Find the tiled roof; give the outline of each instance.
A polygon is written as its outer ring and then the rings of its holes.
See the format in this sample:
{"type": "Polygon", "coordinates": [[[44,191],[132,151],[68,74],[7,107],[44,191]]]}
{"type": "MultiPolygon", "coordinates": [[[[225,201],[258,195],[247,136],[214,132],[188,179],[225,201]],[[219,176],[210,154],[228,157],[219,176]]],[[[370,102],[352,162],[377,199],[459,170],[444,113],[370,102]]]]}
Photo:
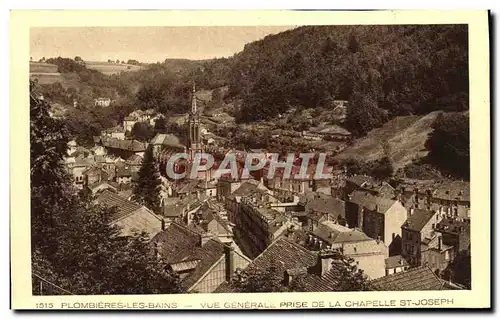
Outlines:
{"type": "MultiPolygon", "coordinates": [[[[318,253],[308,250],[284,237],[281,237],[274,242],[251,263],[245,270],[250,271],[257,269],[268,269],[273,266],[276,275],[283,276],[286,271],[297,272],[299,269],[307,269],[307,274],[305,274],[301,281],[303,287],[306,292],[319,292],[334,291],[338,290],[338,285],[339,271],[335,263],[322,277],[312,271],[312,267],[316,265],[318,261],[318,253]]],[[[234,291],[226,281],[215,290],[216,293],[226,293],[234,291]]]]}
{"type": "Polygon", "coordinates": [[[432,197],[448,200],[454,200],[456,199],[464,201],[470,201],[470,183],[465,181],[454,181],[435,185],[436,189],[432,197]]]}
{"type": "Polygon", "coordinates": [[[146,232],[149,236],[151,238],[161,231],[162,227],[162,223],[161,218],[144,207],[140,207],[142,208],[129,215],[116,221],[114,224],[120,226],[122,236],[129,236],[135,233],[146,232]]]}
{"type": "Polygon", "coordinates": [[[410,215],[402,226],[403,229],[407,229],[413,231],[420,232],[423,228],[433,217],[433,216],[437,214],[436,212],[420,209],[413,209],[413,213],[410,215]]]}
{"type": "Polygon", "coordinates": [[[312,213],[327,214],[334,218],[339,218],[340,216],[343,220],[345,217],[345,202],[339,199],[327,195],[323,195],[309,200],[305,205],[305,209],[307,213],[312,213]]]}
{"type": "Polygon", "coordinates": [[[409,266],[408,262],[400,255],[394,255],[396,256],[392,256],[385,259],[385,267],[386,269],[390,269],[398,267],[404,267],[409,266]]]}
{"type": "Polygon", "coordinates": [[[119,177],[131,177],[132,175],[132,171],[131,173],[130,167],[126,166],[121,166],[123,167],[118,167],[116,170],[116,176],[119,177]]]}
{"type": "Polygon", "coordinates": [[[393,274],[370,281],[370,283],[374,290],[381,291],[406,291],[429,290],[440,290],[443,288],[443,284],[440,280],[428,266],[424,266],[422,267],[413,268],[406,271],[393,274]]]}
{"type": "Polygon", "coordinates": [[[157,134],[151,141],[152,146],[153,145],[160,145],[168,147],[180,148],[184,148],[184,147],[177,136],[170,134],[157,134]]]}
{"type": "Polygon", "coordinates": [[[326,272],[323,276],[321,276],[314,274],[309,274],[303,279],[302,283],[304,291],[309,292],[322,292],[337,291],[339,290],[338,285],[339,278],[341,273],[334,264],[331,269],[326,272]]]}
{"type": "Polygon", "coordinates": [[[470,234],[470,224],[469,222],[456,220],[449,218],[443,218],[436,226],[436,230],[440,232],[444,232],[458,234],[462,232],[469,232],[470,234]]]}
{"type": "Polygon", "coordinates": [[[104,205],[108,207],[115,207],[117,211],[111,218],[112,221],[115,221],[131,214],[140,209],[142,206],[138,204],[128,200],[108,190],[105,190],[97,197],[96,202],[104,205]]]}
{"type": "Polygon", "coordinates": [[[167,229],[157,234],[151,241],[152,245],[158,244],[159,254],[166,262],[170,263],[179,262],[189,255],[193,250],[201,244],[201,234],[192,230],[187,228],[187,227],[176,222],[172,222],[167,229]]]}
{"type": "Polygon", "coordinates": [[[373,180],[373,178],[369,176],[363,175],[354,175],[356,176],[349,177],[347,180],[347,181],[356,185],[359,187],[360,187],[366,182],[372,182],[373,180]]]}
{"type": "Polygon", "coordinates": [[[102,181],[91,184],[87,186],[92,191],[102,185],[107,185],[105,186],[114,189],[115,191],[117,190],[115,186],[111,183],[107,181],[102,181]]]}
{"type": "Polygon", "coordinates": [[[102,136],[101,141],[104,147],[118,149],[135,152],[143,152],[147,149],[146,148],[147,145],[136,140],[123,140],[115,138],[109,137],[103,137],[102,136]]]}
{"type": "Polygon", "coordinates": [[[142,163],[143,158],[137,154],[132,154],[126,161],[126,163],[130,165],[141,165],[142,163]]]}
{"type": "Polygon", "coordinates": [[[181,284],[186,288],[190,288],[194,284],[224,255],[224,245],[221,243],[213,239],[209,239],[202,247],[198,247],[193,250],[188,258],[191,260],[200,260],[200,261],[194,270],[190,273],[186,277],[182,279],[181,284]]]}
{"type": "Polygon", "coordinates": [[[348,232],[342,232],[336,237],[335,242],[336,243],[359,242],[364,241],[374,241],[373,239],[368,236],[363,232],[355,229],[348,232]]]}
{"type": "Polygon", "coordinates": [[[371,211],[377,211],[381,213],[385,213],[397,201],[395,200],[372,195],[365,191],[354,191],[349,197],[349,201],[367,209],[371,211]]]}
{"type": "Polygon", "coordinates": [[[309,267],[315,265],[317,260],[317,254],[283,237],[280,237],[269,246],[259,256],[258,255],[248,267],[248,269],[258,268],[261,269],[266,269],[272,266],[277,266],[277,269],[282,275],[285,270],[302,267],[309,267]]]}

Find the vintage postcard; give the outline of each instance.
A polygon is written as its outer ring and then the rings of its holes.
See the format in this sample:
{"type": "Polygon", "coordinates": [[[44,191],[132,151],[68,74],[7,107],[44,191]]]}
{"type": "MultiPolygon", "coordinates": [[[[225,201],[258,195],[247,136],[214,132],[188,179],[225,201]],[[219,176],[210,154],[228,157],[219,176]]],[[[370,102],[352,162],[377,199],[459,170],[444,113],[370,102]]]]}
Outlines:
{"type": "Polygon", "coordinates": [[[64,310],[177,309],[233,310],[238,309],[491,308],[490,229],[490,129],[489,32],[487,11],[390,11],[366,12],[244,11],[12,11],[11,16],[11,283],[12,309],[64,310]]]}

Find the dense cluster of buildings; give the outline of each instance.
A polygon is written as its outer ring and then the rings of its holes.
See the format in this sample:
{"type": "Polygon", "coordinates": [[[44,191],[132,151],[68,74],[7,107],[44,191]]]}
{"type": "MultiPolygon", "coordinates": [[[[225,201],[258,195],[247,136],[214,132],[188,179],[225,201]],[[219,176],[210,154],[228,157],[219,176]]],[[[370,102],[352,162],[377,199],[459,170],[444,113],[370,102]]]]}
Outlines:
{"type": "MultiPolygon", "coordinates": [[[[288,286],[300,275],[306,291],[337,291],[341,274],[335,265],[341,256],[349,258],[356,267],[363,272],[375,290],[425,290],[458,289],[462,288],[450,282],[452,277],[443,275],[458,255],[470,255],[470,187],[468,182],[454,181],[427,181],[404,179],[381,183],[368,175],[347,176],[344,171],[335,171],[332,178],[315,178],[315,165],[310,166],[305,176],[293,175],[286,179],[279,172],[269,179],[267,172],[268,165],[244,178],[216,177],[211,170],[199,172],[198,178],[173,181],[162,175],[161,210],[153,211],[134,202],[130,196],[147,144],[121,137],[118,132],[104,132],[102,136],[95,138],[95,147],[87,151],[72,144],[66,162],[77,186],[87,191],[97,203],[117,208],[110,222],[122,226],[122,235],[127,236],[136,231],[144,231],[149,234],[151,247],[160,261],[179,274],[183,286],[189,292],[232,292],[231,281],[236,272],[244,270],[271,270],[283,278],[282,284],[288,286]]],[[[187,142],[172,134],[158,134],[149,142],[160,167],[172,154],[181,151],[190,154],[190,158],[181,163],[182,169],[191,170],[193,155],[206,150],[196,100],[193,93],[192,108],[187,120],[187,142]]],[[[125,119],[121,131],[129,131],[136,121],[154,121],[154,113],[137,111],[125,119]]],[[[220,150],[224,155],[232,151],[238,159],[243,158],[246,151],[220,150]]]]}

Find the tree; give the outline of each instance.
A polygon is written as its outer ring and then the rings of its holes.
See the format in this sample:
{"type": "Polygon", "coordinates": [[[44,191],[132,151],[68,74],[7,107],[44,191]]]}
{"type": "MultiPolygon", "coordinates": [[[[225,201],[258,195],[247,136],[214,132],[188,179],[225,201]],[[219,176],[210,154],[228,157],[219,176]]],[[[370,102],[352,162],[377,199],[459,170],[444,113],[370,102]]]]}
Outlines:
{"type": "MultiPolygon", "coordinates": [[[[110,223],[110,218],[115,212],[111,209],[96,205],[89,201],[83,201],[76,193],[70,182],[63,163],[63,158],[67,150],[68,135],[62,121],[51,118],[48,112],[49,104],[34,98],[34,94],[30,94],[31,190],[32,272],[38,276],[74,294],[135,294],[174,293],[182,291],[179,284],[179,278],[157,259],[147,243],[149,238],[142,233],[126,237],[120,236],[120,229],[110,223]]],[[[33,285],[33,294],[39,293],[38,287],[33,285]]],[[[33,84],[29,88],[34,91],[33,84]]]]}
{"type": "Polygon", "coordinates": [[[79,56],[75,56],[74,60],[77,62],[83,62],[83,59],[79,56]]]}
{"type": "Polygon", "coordinates": [[[116,64],[119,64],[120,62],[120,60],[118,58],[116,61],[116,64]]]}
{"type": "Polygon", "coordinates": [[[303,286],[301,285],[302,279],[292,282],[292,286],[286,286],[283,281],[283,274],[277,271],[277,267],[273,265],[264,269],[254,268],[247,270],[237,270],[230,284],[232,289],[237,292],[247,293],[250,292],[280,292],[299,291],[303,291],[303,286]]]}
{"type": "Polygon", "coordinates": [[[163,117],[159,117],[155,122],[154,131],[157,133],[166,133],[167,131],[167,124],[166,119],[162,116],[163,117]]]}
{"type": "Polygon", "coordinates": [[[387,120],[386,114],[380,109],[378,107],[375,101],[367,95],[355,94],[354,96],[347,106],[347,110],[346,125],[348,130],[359,136],[363,136],[373,129],[382,126],[387,120]]]}
{"type": "Polygon", "coordinates": [[[155,132],[153,128],[149,123],[142,122],[138,122],[136,123],[135,123],[131,131],[131,138],[134,139],[144,142],[148,142],[154,137],[155,133],[155,132]]]}
{"type": "MultiPolygon", "coordinates": [[[[241,270],[237,270],[230,283],[231,289],[236,292],[302,292],[306,291],[306,284],[307,278],[310,274],[306,273],[298,275],[294,278],[291,283],[286,284],[284,280],[284,274],[278,271],[279,268],[274,261],[270,266],[264,269],[253,267],[249,269],[241,270]]],[[[363,291],[370,290],[366,275],[362,271],[358,269],[353,259],[339,254],[338,258],[333,261],[331,266],[336,273],[336,283],[333,291],[363,291]]]]}
{"type": "Polygon", "coordinates": [[[363,291],[370,290],[369,281],[368,283],[367,277],[362,270],[358,269],[354,260],[354,259],[344,256],[339,260],[334,262],[332,266],[336,268],[338,272],[338,281],[336,286],[335,291],[363,291]]]}
{"type": "MultiPolygon", "coordinates": [[[[57,246],[53,233],[56,222],[58,210],[65,207],[66,188],[69,178],[65,169],[61,164],[66,153],[69,140],[65,125],[61,120],[53,118],[49,115],[50,105],[45,101],[36,99],[33,94],[30,94],[30,150],[31,172],[31,226],[32,246],[34,250],[39,249],[44,253],[51,253],[57,246]]],[[[35,90],[34,83],[30,83],[30,91],[35,90]]]]}
{"type": "Polygon", "coordinates": [[[470,175],[470,148],[469,125],[469,119],[468,115],[457,113],[453,113],[445,114],[441,113],[436,119],[433,125],[434,130],[425,145],[429,151],[428,157],[431,162],[441,169],[449,173],[461,178],[469,179],[470,175]]]}
{"type": "Polygon", "coordinates": [[[158,212],[160,208],[160,195],[161,181],[158,167],[153,154],[153,149],[150,145],[146,150],[142,164],[142,165],[138,173],[139,177],[138,181],[134,189],[133,199],[143,205],[153,210],[153,211],[158,212]]]}

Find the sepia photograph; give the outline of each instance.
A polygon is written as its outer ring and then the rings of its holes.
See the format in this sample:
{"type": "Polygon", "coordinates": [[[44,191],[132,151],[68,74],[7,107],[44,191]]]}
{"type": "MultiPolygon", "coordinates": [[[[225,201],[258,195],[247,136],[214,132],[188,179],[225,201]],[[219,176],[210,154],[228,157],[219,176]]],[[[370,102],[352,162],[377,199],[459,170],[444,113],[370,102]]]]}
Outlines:
{"type": "MultiPolygon", "coordinates": [[[[320,307],[456,306],[450,292],[426,299],[426,293],[441,291],[470,291],[482,281],[470,270],[479,251],[471,249],[471,224],[489,217],[490,211],[477,210],[471,200],[471,124],[470,27],[469,23],[323,24],[286,23],[281,25],[91,26],[30,26],[29,34],[29,80],[29,120],[29,220],[23,221],[29,240],[31,296],[174,295],[159,304],[140,303],[132,308],[180,308],[174,301],[182,296],[209,294],[201,308],[251,309],[315,307],[297,302],[300,298],[275,303],[264,294],[332,292],[331,302],[320,307]],[[420,292],[420,298],[405,303],[388,299],[335,302],[336,295],[348,292],[395,292],[420,292]],[[257,293],[261,301],[231,301],[223,296],[246,296],[257,293]],[[218,294],[220,303],[208,301],[218,294]]],[[[59,305],[39,303],[36,308],[130,308],[130,304],[101,306],[72,299],[59,305]]]]}

